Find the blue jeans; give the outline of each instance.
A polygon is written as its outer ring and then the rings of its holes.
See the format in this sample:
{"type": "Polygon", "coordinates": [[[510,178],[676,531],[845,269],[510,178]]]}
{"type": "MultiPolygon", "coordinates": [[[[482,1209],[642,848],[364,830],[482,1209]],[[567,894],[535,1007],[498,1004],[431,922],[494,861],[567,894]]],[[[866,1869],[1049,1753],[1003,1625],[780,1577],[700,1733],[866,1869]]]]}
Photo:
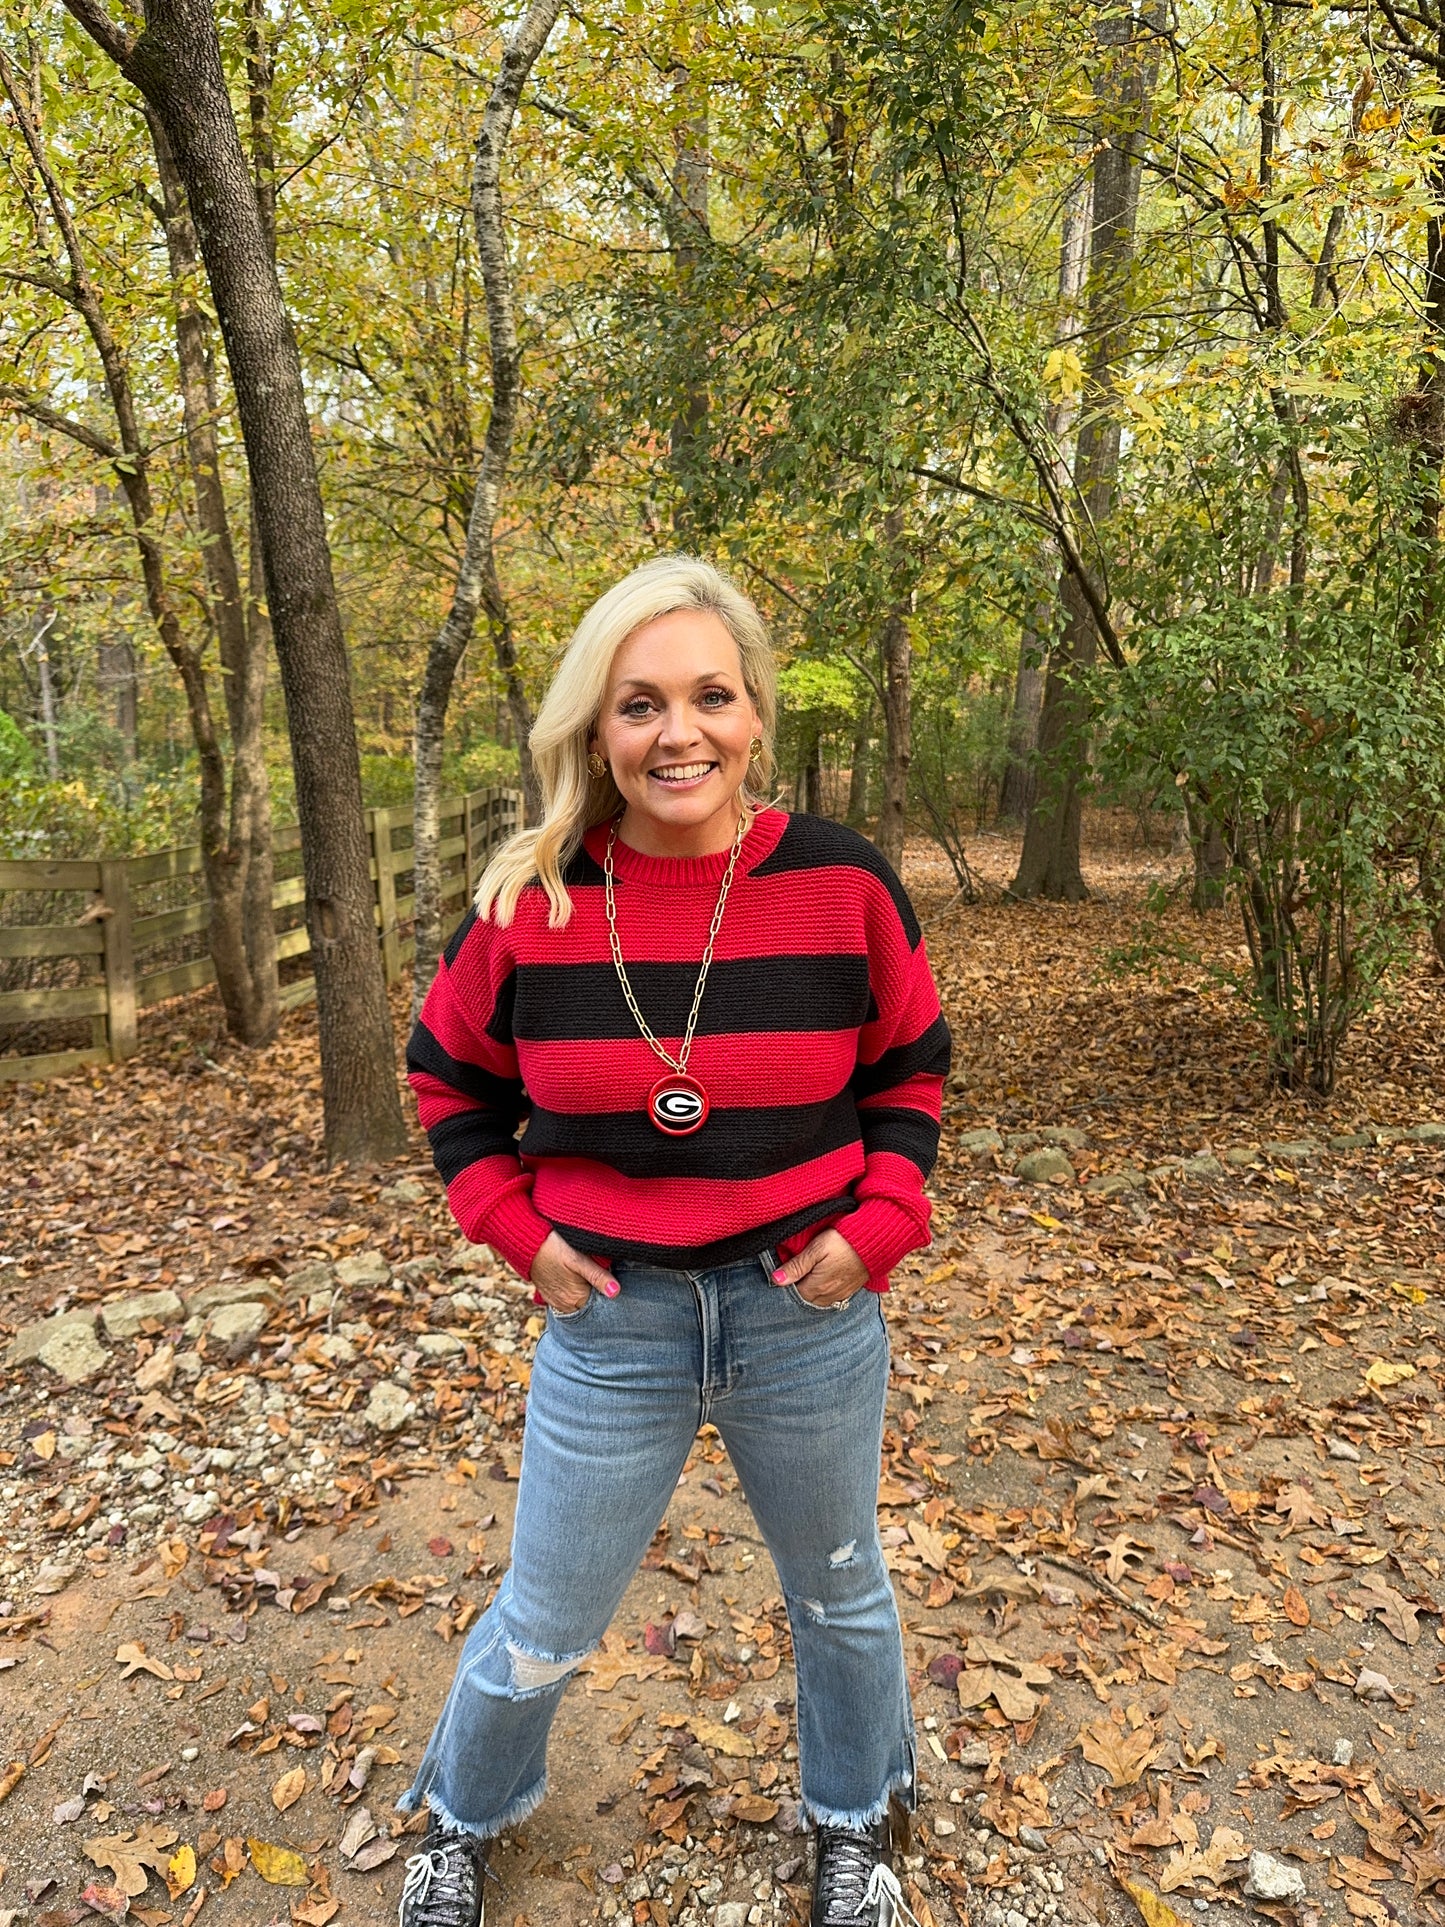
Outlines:
{"type": "Polygon", "coordinates": [[[861,1826],[884,1817],[891,1796],[913,1805],[914,1734],[896,1606],[877,1535],[876,1501],[889,1348],[878,1296],[862,1289],[840,1311],[813,1308],[796,1291],[771,1284],[772,1252],[697,1274],[619,1260],[615,1300],[594,1292],[576,1314],[548,1313],[530,1384],[510,1571],[468,1637],[446,1702],[403,1808],[427,1804],[442,1823],[487,1838],[520,1823],[544,1797],[547,1736],[569,1676],[601,1639],[670,1501],[701,1422],[717,1426],[782,1582],[796,1661],[802,1803],[815,1823],[861,1826]]]}

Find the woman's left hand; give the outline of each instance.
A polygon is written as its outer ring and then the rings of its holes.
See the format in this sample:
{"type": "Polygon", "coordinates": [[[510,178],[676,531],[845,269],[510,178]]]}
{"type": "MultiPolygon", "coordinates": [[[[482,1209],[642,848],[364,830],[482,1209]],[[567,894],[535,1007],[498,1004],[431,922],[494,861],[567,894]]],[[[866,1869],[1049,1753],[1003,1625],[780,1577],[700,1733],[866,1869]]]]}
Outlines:
{"type": "Polygon", "coordinates": [[[778,1267],[772,1274],[773,1282],[780,1287],[795,1285],[808,1302],[823,1308],[842,1305],[867,1283],[868,1273],[863,1261],[837,1230],[829,1228],[816,1235],[801,1251],[778,1267]]]}

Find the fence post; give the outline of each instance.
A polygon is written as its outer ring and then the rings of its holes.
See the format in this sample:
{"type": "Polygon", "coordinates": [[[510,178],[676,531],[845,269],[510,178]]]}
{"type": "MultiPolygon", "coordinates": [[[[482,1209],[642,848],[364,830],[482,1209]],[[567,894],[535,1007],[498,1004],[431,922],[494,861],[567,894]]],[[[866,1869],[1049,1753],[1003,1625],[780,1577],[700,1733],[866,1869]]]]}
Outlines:
{"type": "Polygon", "coordinates": [[[463,796],[463,805],[464,871],[466,882],[463,904],[463,916],[470,906],[476,882],[475,850],[473,828],[473,811],[476,793],[467,792],[463,796]]]}
{"type": "Polygon", "coordinates": [[[370,812],[373,850],[376,867],[377,902],[379,907],[381,942],[385,980],[389,986],[400,980],[401,970],[392,841],[393,810],[386,808],[377,808],[370,812]]]}
{"type": "Polygon", "coordinates": [[[103,960],[107,999],[107,1040],[112,1063],[132,1057],[137,1048],[137,1008],[132,919],[128,865],[125,859],[103,859],[100,864],[100,887],[102,903],[109,913],[101,918],[103,937],[103,960]]]}

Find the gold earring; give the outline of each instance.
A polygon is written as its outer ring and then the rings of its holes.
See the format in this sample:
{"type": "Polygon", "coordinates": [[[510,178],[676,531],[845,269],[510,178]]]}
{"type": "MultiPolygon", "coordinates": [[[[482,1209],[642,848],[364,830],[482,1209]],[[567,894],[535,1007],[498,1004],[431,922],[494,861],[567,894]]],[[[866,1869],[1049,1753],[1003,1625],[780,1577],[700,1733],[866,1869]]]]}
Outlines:
{"type": "Polygon", "coordinates": [[[755,765],[761,760],[764,748],[764,744],[761,738],[754,738],[751,742],[749,748],[749,762],[755,765]]]}
{"type": "Polygon", "coordinates": [[[594,750],[587,755],[586,766],[589,774],[596,779],[601,777],[607,772],[607,764],[600,754],[594,750]]]}

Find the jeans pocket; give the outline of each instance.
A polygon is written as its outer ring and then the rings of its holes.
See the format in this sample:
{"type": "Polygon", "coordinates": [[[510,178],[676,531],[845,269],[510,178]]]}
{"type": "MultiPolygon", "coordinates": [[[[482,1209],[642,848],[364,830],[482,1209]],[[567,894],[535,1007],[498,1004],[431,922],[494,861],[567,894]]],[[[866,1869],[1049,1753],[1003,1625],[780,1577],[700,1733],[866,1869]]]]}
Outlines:
{"type": "Polygon", "coordinates": [[[796,1284],[786,1287],[792,1299],[807,1312],[814,1315],[833,1315],[844,1310],[851,1305],[858,1294],[854,1293],[846,1300],[839,1304],[819,1305],[807,1299],[796,1284]]]}
{"type": "Polygon", "coordinates": [[[549,1304],[546,1308],[550,1319],[561,1325],[574,1324],[585,1316],[590,1310],[598,1294],[595,1290],[589,1290],[587,1297],[581,1306],[572,1312],[561,1312],[549,1304]]]}

